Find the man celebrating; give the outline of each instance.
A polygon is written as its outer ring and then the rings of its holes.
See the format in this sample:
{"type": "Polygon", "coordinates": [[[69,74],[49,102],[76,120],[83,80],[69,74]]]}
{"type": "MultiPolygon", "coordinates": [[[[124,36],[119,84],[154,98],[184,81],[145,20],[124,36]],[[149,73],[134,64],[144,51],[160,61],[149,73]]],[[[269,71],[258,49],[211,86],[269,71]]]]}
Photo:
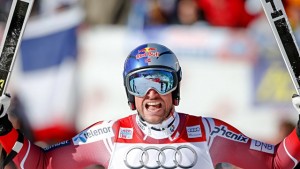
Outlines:
{"type": "MultiPolygon", "coordinates": [[[[100,121],[90,126],[69,140],[56,144],[45,149],[41,149],[24,138],[21,133],[14,129],[8,119],[6,112],[11,98],[6,95],[1,96],[0,137],[0,142],[8,154],[5,162],[12,159],[20,168],[51,169],[59,169],[64,168],[81,169],[88,166],[98,164],[110,169],[115,168],[132,168],[136,169],[147,168],[178,168],[213,169],[218,163],[225,162],[247,169],[293,169],[300,159],[300,131],[299,124],[283,141],[276,145],[271,145],[248,137],[232,126],[218,119],[190,115],[185,113],[176,112],[175,107],[179,104],[180,96],[180,82],[182,78],[181,68],[178,59],[172,51],[163,45],[152,43],[140,45],[132,51],[127,58],[124,65],[123,78],[130,108],[138,113],[113,121],[100,121]]],[[[300,97],[295,96],[292,102],[299,113],[300,97]]]]}

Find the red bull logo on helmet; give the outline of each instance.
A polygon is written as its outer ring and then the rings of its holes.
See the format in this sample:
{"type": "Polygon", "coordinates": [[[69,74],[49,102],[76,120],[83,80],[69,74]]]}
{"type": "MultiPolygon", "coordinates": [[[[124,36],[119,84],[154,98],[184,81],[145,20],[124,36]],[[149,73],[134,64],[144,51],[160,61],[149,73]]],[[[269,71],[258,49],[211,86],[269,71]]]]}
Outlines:
{"type": "MultiPolygon", "coordinates": [[[[138,54],[136,55],[136,59],[140,59],[146,57],[159,57],[159,51],[158,53],[156,48],[147,47],[139,50],[138,49],[138,54]]],[[[148,58],[147,60],[149,60],[148,58]]]]}

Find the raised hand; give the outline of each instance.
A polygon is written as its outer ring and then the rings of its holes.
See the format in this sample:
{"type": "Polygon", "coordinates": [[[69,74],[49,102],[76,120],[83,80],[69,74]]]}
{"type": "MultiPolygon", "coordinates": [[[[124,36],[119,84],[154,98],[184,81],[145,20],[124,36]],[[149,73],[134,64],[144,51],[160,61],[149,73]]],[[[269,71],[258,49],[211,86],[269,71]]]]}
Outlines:
{"type": "Polygon", "coordinates": [[[294,94],[292,97],[292,102],[294,107],[297,111],[299,115],[298,124],[297,122],[296,131],[297,135],[300,141],[300,96],[298,94],[294,94]]]}
{"type": "Polygon", "coordinates": [[[9,107],[11,99],[10,95],[6,93],[4,94],[0,97],[0,136],[4,135],[8,133],[12,130],[13,127],[11,122],[10,122],[8,118],[7,111],[9,107]]]}
{"type": "Polygon", "coordinates": [[[11,100],[11,96],[9,94],[5,93],[0,97],[0,118],[4,117],[7,113],[8,108],[9,108],[11,100]]]}

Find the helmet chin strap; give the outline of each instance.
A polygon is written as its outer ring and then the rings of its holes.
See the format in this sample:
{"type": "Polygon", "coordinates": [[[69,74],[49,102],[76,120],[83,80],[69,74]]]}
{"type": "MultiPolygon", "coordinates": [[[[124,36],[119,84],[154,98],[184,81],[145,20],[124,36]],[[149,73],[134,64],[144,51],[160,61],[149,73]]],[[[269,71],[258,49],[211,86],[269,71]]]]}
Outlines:
{"type": "Polygon", "coordinates": [[[152,124],[148,122],[143,118],[142,117],[140,113],[139,112],[137,117],[136,115],[136,120],[138,124],[138,125],[144,133],[145,135],[144,140],[149,136],[153,138],[159,139],[168,138],[171,140],[172,140],[171,136],[174,132],[175,130],[178,126],[179,122],[179,118],[178,114],[174,111],[174,106],[169,112],[167,117],[160,123],[156,124],[152,124]]]}

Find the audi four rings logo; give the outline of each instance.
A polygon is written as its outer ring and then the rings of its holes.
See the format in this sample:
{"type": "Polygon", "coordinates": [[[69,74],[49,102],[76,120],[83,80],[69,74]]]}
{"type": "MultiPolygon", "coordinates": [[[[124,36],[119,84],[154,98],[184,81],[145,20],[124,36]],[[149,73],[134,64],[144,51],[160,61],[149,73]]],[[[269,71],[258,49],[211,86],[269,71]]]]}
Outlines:
{"type": "Polygon", "coordinates": [[[134,147],[128,150],[125,156],[124,161],[125,164],[128,168],[135,169],[147,168],[152,169],[165,168],[163,169],[184,168],[192,168],[197,163],[197,159],[198,159],[196,151],[191,147],[187,145],[183,145],[176,147],[170,146],[166,146],[161,148],[153,146],[144,147],[140,146],[134,147]],[[130,160],[129,161],[130,157],[134,157],[137,155],[141,157],[138,160],[138,162],[134,160],[130,160]],[[168,159],[172,159],[173,160],[165,161],[168,159]]]}

